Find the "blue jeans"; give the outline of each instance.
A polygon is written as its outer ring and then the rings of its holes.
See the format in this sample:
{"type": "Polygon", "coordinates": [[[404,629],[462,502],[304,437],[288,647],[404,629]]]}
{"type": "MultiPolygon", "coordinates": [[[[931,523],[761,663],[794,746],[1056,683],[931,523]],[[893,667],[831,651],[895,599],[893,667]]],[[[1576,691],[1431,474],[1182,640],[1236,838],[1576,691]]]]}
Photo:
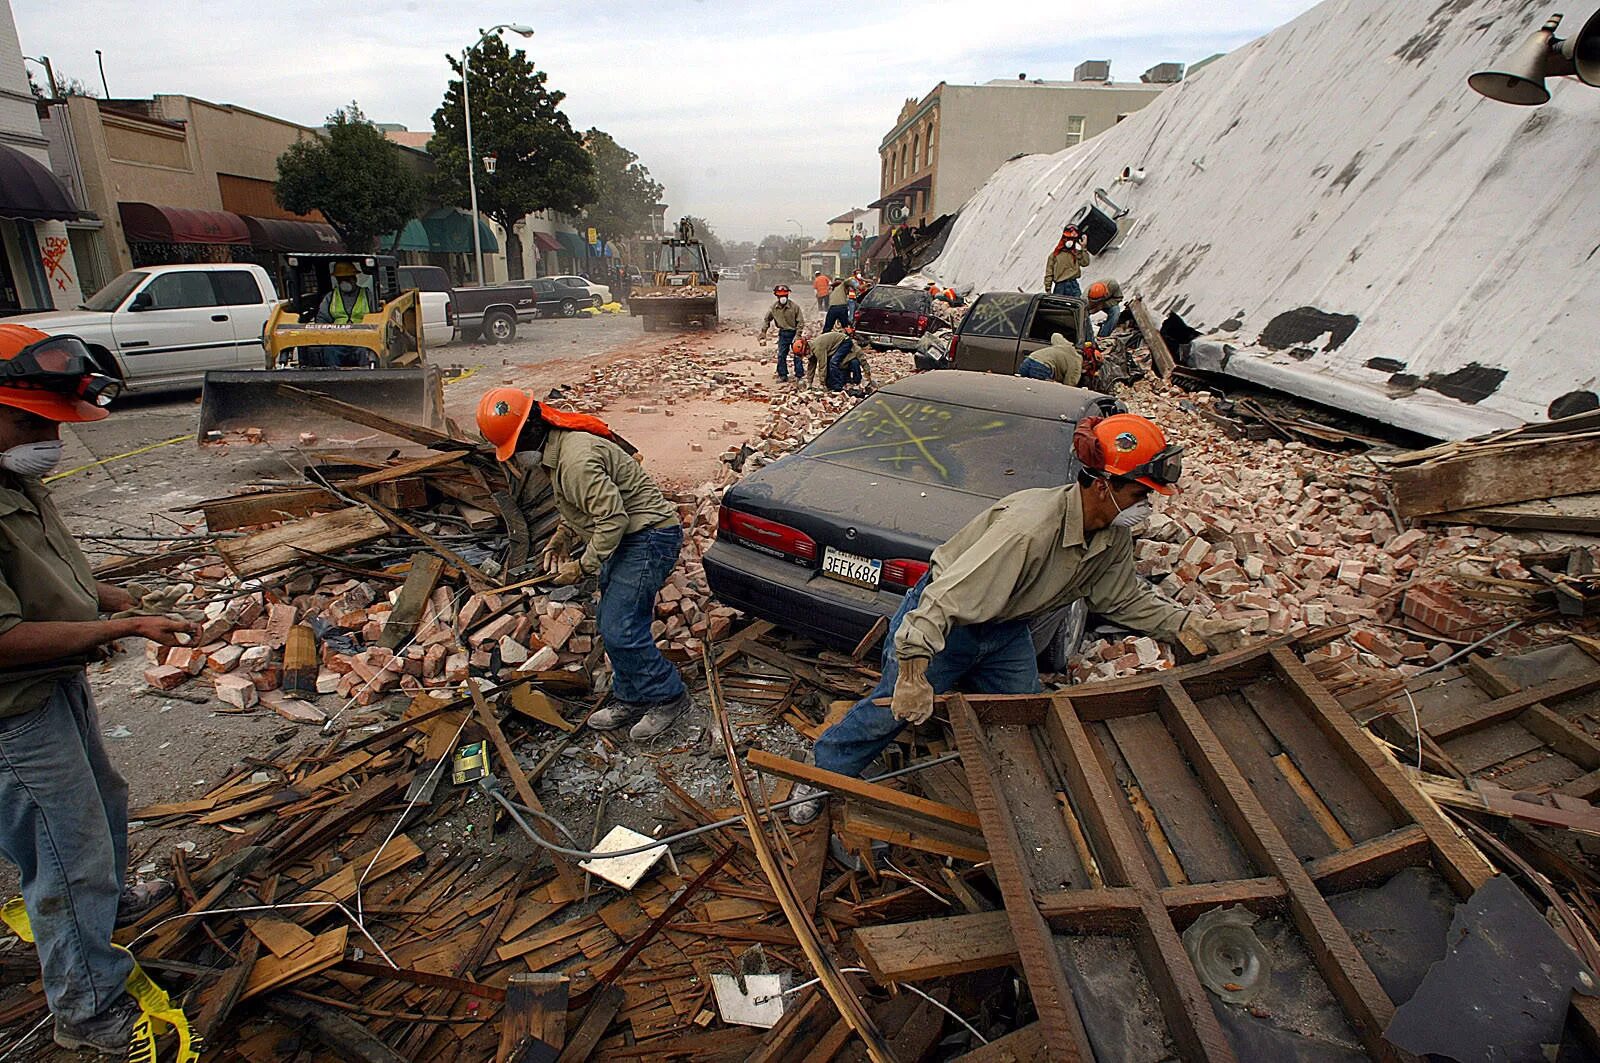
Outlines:
{"type": "MultiPolygon", "coordinates": [[[[944,648],[930,660],[926,675],[936,694],[947,693],[962,682],[976,693],[1037,693],[1040,689],[1036,653],[1026,620],[1018,619],[954,627],[948,634],[944,648]]],[[[905,596],[884,637],[881,680],[875,689],[818,738],[814,748],[815,763],[819,768],[859,778],[876,757],[894,739],[904,725],[887,706],[873,705],[874,699],[891,697],[898,675],[898,662],[893,651],[895,636],[907,613],[916,607],[930,579],[925,575],[905,596]]]]}
{"type": "Polygon", "coordinates": [[[102,741],[99,720],[84,673],[60,681],[42,707],[22,715],[0,718],[0,853],[18,868],[22,894],[36,941],[48,1006],[54,1015],[75,1024],[92,1019],[116,1001],[132,968],[132,956],[110,945],[127,863],[127,783],[111,764],[102,741]]]}
{"type": "MultiPolygon", "coordinates": [[[[798,330],[788,329],[780,329],[777,333],[777,349],[778,355],[777,374],[780,379],[788,380],[787,364],[791,354],[792,344],[798,330]]],[[[794,373],[797,379],[804,376],[804,358],[797,354],[793,354],[794,373]]]]}
{"type": "Polygon", "coordinates": [[[1120,303],[1112,303],[1105,308],[1106,316],[1099,329],[1097,335],[1102,338],[1109,336],[1114,329],[1121,315],[1122,309],[1120,303]]]}
{"type": "Polygon", "coordinates": [[[1048,380],[1054,380],[1053,374],[1049,368],[1040,362],[1030,357],[1024,359],[1020,364],[1016,375],[1033,379],[1048,380]]]}
{"type": "Polygon", "coordinates": [[[1058,295],[1064,295],[1081,298],[1082,294],[1078,277],[1066,280],[1055,281],[1051,294],[1058,295]]]}
{"type": "Polygon", "coordinates": [[[841,391],[849,382],[860,383],[863,378],[859,359],[851,362],[847,365],[843,364],[843,359],[849,355],[853,348],[853,341],[846,338],[831,355],[827,365],[825,383],[829,391],[841,391]]]}
{"type": "Polygon", "coordinates": [[[823,334],[832,331],[836,324],[850,324],[850,317],[848,305],[828,306],[821,332],[823,334]]]}
{"type": "Polygon", "coordinates": [[[847,319],[850,324],[854,324],[856,317],[858,305],[858,301],[853,298],[847,301],[847,319]]]}
{"type": "Polygon", "coordinates": [[[599,578],[601,595],[598,611],[598,627],[614,672],[613,695],[619,701],[640,707],[672,701],[686,690],[678,670],[662,656],[650,631],[656,596],[675,566],[684,539],[681,526],[640,530],[624,537],[616,552],[602,565],[599,578]]]}

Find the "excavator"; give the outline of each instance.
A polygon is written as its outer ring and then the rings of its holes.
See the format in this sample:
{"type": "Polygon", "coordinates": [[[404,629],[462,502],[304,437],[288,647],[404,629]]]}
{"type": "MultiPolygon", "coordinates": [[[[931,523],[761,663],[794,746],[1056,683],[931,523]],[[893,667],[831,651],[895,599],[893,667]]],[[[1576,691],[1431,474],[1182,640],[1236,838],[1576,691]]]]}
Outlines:
{"type": "Polygon", "coordinates": [[[323,412],[282,384],[361,407],[389,419],[444,430],[442,375],[426,361],[419,292],[402,289],[394,256],[309,253],[287,256],[286,298],[275,306],[263,329],[264,371],[214,370],[205,374],[197,442],[214,443],[242,433],[249,441],[296,445],[307,435],[331,438],[359,433],[350,423],[323,412]],[[315,316],[324,296],[334,289],[334,271],[346,264],[353,265],[369,311],[357,320],[338,324],[318,323],[315,316]]]}

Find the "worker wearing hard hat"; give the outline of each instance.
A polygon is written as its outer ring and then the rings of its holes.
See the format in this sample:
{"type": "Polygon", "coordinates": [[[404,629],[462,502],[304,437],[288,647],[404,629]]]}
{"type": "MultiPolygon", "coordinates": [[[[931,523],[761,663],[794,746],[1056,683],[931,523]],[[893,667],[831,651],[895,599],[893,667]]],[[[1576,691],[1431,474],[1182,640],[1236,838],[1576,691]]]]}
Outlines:
{"type": "Polygon", "coordinates": [[[561,411],[540,403],[519,388],[499,387],[487,391],[477,409],[477,423],[484,438],[495,446],[496,457],[517,469],[522,483],[517,502],[531,508],[548,479],[562,523],[544,552],[544,566],[560,587],[598,576],[600,592],[598,626],[613,672],[612,701],[587,717],[589,727],[604,731],[629,726],[632,739],[652,738],[666,731],[691,702],[681,676],[657,648],[651,629],[656,595],[674,569],[684,538],[676,507],[645,472],[630,448],[598,418],[561,411]],[[571,557],[573,547],[584,546],[580,558],[571,557]]]}
{"type": "MultiPolygon", "coordinates": [[[[1162,599],[1135,571],[1131,527],[1147,516],[1149,493],[1174,494],[1181,470],[1181,447],[1169,445],[1159,426],[1135,414],[1085,418],[1076,428],[1073,446],[1081,468],[1076,481],[1066,486],[1025,490],[1001,499],[933,552],[930,570],[905,596],[885,635],[880,684],[816,741],[813,757],[818,768],[858,777],[906,724],[923,724],[933,715],[935,697],[963,683],[980,693],[1035,693],[1039,688],[1036,655],[1027,620],[1084,599],[1092,610],[1115,622],[1169,640],[1181,637],[1210,652],[1234,648],[1246,623],[1201,616],[1162,599]],[[891,698],[888,709],[874,702],[891,698]]],[[[792,806],[796,823],[810,822],[820,811],[821,797],[792,806]]],[[[817,789],[797,786],[794,797],[813,796],[817,789]]]]}
{"type": "Polygon", "coordinates": [[[61,457],[60,423],[103,420],[119,385],[101,373],[81,340],[0,323],[0,853],[15,866],[38,952],[45,998],[55,1020],[54,1039],[62,1047],[126,1056],[140,1009],[124,986],[134,964],[130,953],[112,944],[113,929],[137,920],[172,892],[171,884],[155,881],[129,886],[127,879],[128,786],[107,755],[85,665],[119,638],[142,637],[170,646],[194,627],[186,621],[144,614],[105,619],[101,615],[136,610],[139,603],[124,589],[97,581],[42,483],[61,457]]]}
{"type": "Polygon", "coordinates": [[[1079,281],[1082,270],[1090,264],[1091,258],[1083,237],[1076,225],[1069,224],[1064,227],[1060,240],[1048,257],[1044,280],[1044,290],[1051,294],[1081,297],[1081,287],[1079,281]]]}
{"type": "MultiPolygon", "coordinates": [[[[347,325],[358,324],[372,311],[372,300],[367,290],[359,281],[360,272],[351,261],[338,261],[330,268],[334,285],[320,302],[314,321],[319,324],[347,325]]],[[[301,350],[302,366],[335,368],[350,367],[370,367],[373,363],[372,353],[365,348],[353,346],[322,346],[301,350]],[[320,362],[320,366],[308,365],[307,357],[320,362]]]]}
{"type": "Polygon", "coordinates": [[[1087,292],[1086,320],[1096,313],[1105,313],[1105,318],[1098,330],[1097,335],[1102,338],[1108,336],[1115,328],[1121,317],[1123,301],[1123,294],[1119,283],[1114,279],[1107,278],[1090,283],[1087,292]]]}
{"type": "MultiPolygon", "coordinates": [[[[796,334],[804,324],[799,305],[791,301],[791,292],[788,286],[780,284],[773,288],[774,302],[767,312],[758,335],[758,342],[764,346],[768,329],[777,326],[777,380],[788,381],[788,364],[796,334]]],[[[795,379],[797,383],[803,379],[805,372],[803,357],[797,354],[793,358],[795,379]]]]}

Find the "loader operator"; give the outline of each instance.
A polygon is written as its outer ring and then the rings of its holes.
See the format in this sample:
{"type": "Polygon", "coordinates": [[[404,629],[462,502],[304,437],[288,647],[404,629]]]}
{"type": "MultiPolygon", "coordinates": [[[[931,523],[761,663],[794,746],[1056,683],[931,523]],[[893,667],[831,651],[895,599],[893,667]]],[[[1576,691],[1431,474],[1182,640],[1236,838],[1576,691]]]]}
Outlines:
{"type": "Polygon", "coordinates": [[[44,989],[58,1045],[126,1058],[140,1007],[124,988],[134,964],[130,953],[112,945],[113,929],[135,922],[173,892],[170,884],[154,880],[129,887],[127,876],[128,786],[108,757],[84,665],[117,639],[141,636],[169,646],[195,627],[187,621],[150,614],[101,618],[140,607],[128,590],[96,581],[42,482],[61,457],[60,424],[105,419],[116,383],[98,373],[88,351],[75,336],[48,336],[24,325],[0,324],[0,853],[17,868],[26,912],[36,941],[44,989]]]}
{"type": "MultiPolygon", "coordinates": [[[[359,272],[353,263],[342,261],[333,264],[331,272],[335,285],[320,302],[314,321],[319,324],[348,325],[361,323],[371,311],[371,303],[366,288],[359,283],[359,272]]],[[[375,364],[371,352],[361,347],[349,346],[324,346],[319,348],[301,348],[301,363],[305,366],[308,354],[321,356],[321,368],[364,368],[375,364]]]]}
{"type": "Polygon", "coordinates": [[[517,502],[531,507],[548,480],[562,521],[544,552],[544,565],[558,587],[576,584],[593,575],[599,578],[598,626],[613,672],[612,700],[586,718],[589,727],[606,732],[632,724],[629,735],[638,741],[663,734],[691,702],[679,672],[660,652],[651,630],[656,596],[675,567],[684,538],[677,509],[602,421],[592,417],[560,411],[534,401],[529,393],[509,386],[489,389],[478,406],[477,423],[484,438],[495,446],[497,459],[515,466],[523,474],[517,502]],[[586,544],[580,559],[572,559],[570,549],[581,543],[586,544]]]}
{"type": "MultiPolygon", "coordinates": [[[[1072,445],[1082,467],[1074,484],[1016,492],[988,508],[933,553],[930,571],[906,594],[886,633],[879,686],[816,740],[815,766],[857,778],[906,724],[923,724],[933,715],[935,696],[962,684],[981,693],[1036,693],[1040,689],[1035,652],[1027,620],[1085,598],[1090,609],[1120,624],[1169,640],[1190,635],[1215,653],[1238,645],[1245,622],[1205,617],[1164,601],[1135,572],[1131,528],[1148,514],[1148,493],[1173,494],[1181,471],[1181,447],[1169,446],[1159,426],[1135,414],[1085,418],[1077,427],[1072,445]],[[873,702],[892,697],[889,709],[873,702]]],[[[821,796],[792,807],[794,822],[807,824],[821,811],[821,796]]],[[[796,786],[795,797],[816,795],[817,788],[796,786]]]]}

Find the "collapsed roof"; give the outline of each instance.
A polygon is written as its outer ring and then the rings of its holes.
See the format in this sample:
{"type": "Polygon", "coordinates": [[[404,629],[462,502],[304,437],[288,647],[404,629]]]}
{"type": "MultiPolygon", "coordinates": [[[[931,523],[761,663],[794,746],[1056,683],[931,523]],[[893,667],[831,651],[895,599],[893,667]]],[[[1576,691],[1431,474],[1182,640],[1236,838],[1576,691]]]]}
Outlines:
{"type": "Polygon", "coordinates": [[[1103,190],[1127,213],[1117,240],[1088,268],[1085,280],[1114,275],[1161,317],[1174,310],[1203,335],[1194,345],[1197,364],[1434,437],[1457,438],[1547,416],[1552,401],[1596,388],[1595,326],[1600,320],[1600,180],[1600,93],[1568,78],[1551,81],[1552,102],[1535,110],[1491,102],[1466,87],[1467,74],[1493,65],[1547,13],[1517,0],[1443,0],[1431,9],[1372,0],[1330,0],[1200,71],[1112,129],[1076,148],[1018,159],[1003,166],[966,205],[932,274],[959,287],[1036,289],[1061,226],[1103,190]],[[1145,171],[1143,182],[1117,180],[1126,168],[1145,171]]]}

